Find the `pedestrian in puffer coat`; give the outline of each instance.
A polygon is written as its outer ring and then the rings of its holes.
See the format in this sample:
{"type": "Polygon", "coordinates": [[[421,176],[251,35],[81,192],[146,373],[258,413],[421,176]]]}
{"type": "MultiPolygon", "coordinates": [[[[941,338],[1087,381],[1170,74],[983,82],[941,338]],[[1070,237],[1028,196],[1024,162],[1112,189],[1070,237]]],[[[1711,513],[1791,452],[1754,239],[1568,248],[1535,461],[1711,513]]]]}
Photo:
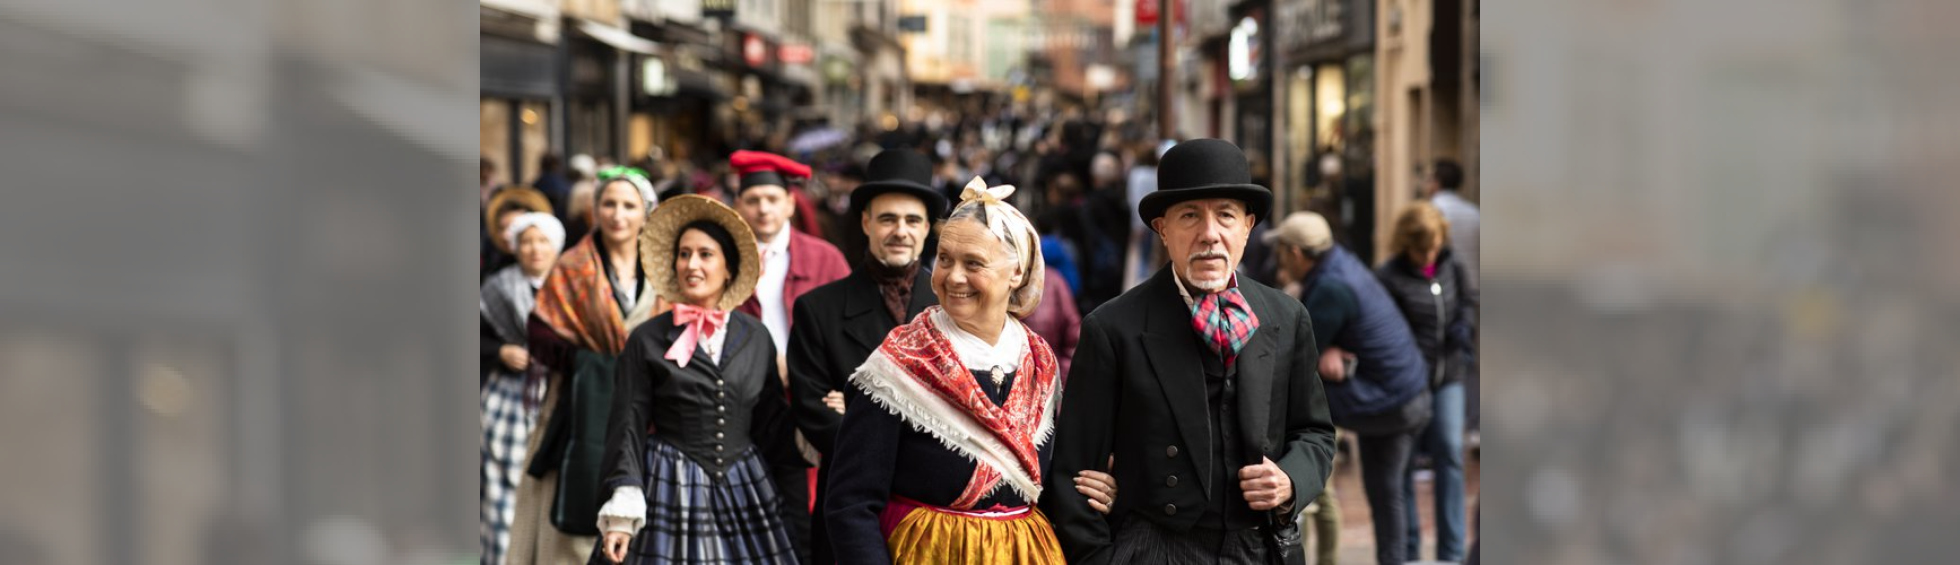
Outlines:
{"type": "MultiPolygon", "coordinates": [[[[1465,518],[1463,476],[1463,444],[1466,397],[1462,380],[1474,358],[1472,331],[1478,298],[1466,269],[1448,247],[1449,224],[1440,211],[1430,203],[1418,201],[1399,215],[1391,243],[1392,256],[1376,270],[1377,278],[1402,310],[1429,371],[1429,382],[1433,403],[1431,420],[1417,436],[1417,452],[1428,454],[1434,471],[1433,497],[1438,561],[1461,562],[1465,554],[1465,518]]],[[[1402,485],[1407,506],[1406,554],[1411,560],[1419,557],[1421,531],[1411,467],[1402,485]]]]}

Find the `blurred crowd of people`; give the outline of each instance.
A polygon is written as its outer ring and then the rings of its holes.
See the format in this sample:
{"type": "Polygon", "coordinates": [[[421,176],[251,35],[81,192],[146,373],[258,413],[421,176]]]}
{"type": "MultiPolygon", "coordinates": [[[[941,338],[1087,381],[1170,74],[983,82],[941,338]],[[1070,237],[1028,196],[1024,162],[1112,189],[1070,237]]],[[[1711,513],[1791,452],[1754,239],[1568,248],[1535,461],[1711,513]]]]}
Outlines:
{"type": "MultiPolygon", "coordinates": [[[[1036,119],[1003,111],[992,115],[937,119],[884,130],[862,129],[820,145],[792,144],[793,136],[770,136],[741,151],[689,160],[670,159],[658,148],[623,165],[605,157],[545,155],[536,178],[522,186],[503,186],[487,158],[482,167],[482,309],[484,441],[484,564],[594,560],[590,545],[551,559],[512,530],[526,512],[549,515],[564,508],[520,508],[517,492],[527,487],[520,473],[541,466],[528,459],[553,440],[534,438],[564,395],[584,394],[550,375],[577,369],[579,351],[616,359],[630,327],[677,306],[651,286],[661,274],[640,272],[641,234],[649,214],[684,194],[699,196],[737,211],[758,246],[764,277],[741,309],[765,323],[776,343],[778,378],[795,381],[790,328],[799,295],[857,272],[879,268],[895,231],[874,229],[855,190],[892,181],[894,171],[871,171],[873,157],[892,149],[912,149],[930,164],[921,181],[947,202],[958,203],[974,178],[986,187],[1013,185],[1005,202],[1032,221],[1043,268],[1040,303],[1023,321],[1050,346],[1067,376],[1085,315],[1147,280],[1170,260],[1164,242],[1138,214],[1139,202],[1157,188],[1159,159],[1176,143],[1155,139],[1139,124],[1108,124],[1080,117],[1036,119]],[[540,340],[545,308],[561,319],[543,326],[573,329],[540,340]],[[606,281],[550,291],[547,278],[606,281]],[[608,302],[586,295],[600,288],[612,288],[608,302]]],[[[1344,454],[1358,455],[1380,563],[1417,562],[1422,546],[1415,477],[1432,480],[1436,561],[1474,561],[1464,482],[1464,457],[1476,449],[1477,402],[1478,209],[1456,192],[1464,172],[1455,162],[1437,161],[1420,200],[1396,214],[1390,252],[1378,265],[1363,262],[1373,251],[1348,249],[1320,213],[1274,210],[1273,218],[1258,218],[1236,274],[1281,289],[1303,303],[1311,319],[1320,374],[1344,454]]],[[[1330,480],[1318,499],[1295,508],[1316,538],[1315,563],[1335,563],[1340,517],[1330,480]]],[[[811,522],[784,524],[801,561],[812,561],[811,522]]],[[[817,470],[810,470],[808,492],[783,492],[785,504],[818,510],[817,470]]],[[[942,234],[928,226],[914,260],[930,272],[942,234]]],[[[810,461],[822,458],[800,434],[794,446],[810,461]]],[[[893,315],[918,313],[900,306],[893,315]]]]}

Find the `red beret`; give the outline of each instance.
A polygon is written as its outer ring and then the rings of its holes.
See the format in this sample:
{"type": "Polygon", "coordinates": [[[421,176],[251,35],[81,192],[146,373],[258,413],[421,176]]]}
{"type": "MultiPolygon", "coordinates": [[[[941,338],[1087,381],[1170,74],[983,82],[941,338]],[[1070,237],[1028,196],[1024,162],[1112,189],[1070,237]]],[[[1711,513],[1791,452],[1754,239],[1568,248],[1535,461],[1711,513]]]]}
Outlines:
{"type": "Polygon", "coordinates": [[[741,175],[765,171],[773,171],[787,177],[808,178],[812,172],[810,167],[779,155],[759,151],[737,150],[729,158],[730,165],[741,175]]]}

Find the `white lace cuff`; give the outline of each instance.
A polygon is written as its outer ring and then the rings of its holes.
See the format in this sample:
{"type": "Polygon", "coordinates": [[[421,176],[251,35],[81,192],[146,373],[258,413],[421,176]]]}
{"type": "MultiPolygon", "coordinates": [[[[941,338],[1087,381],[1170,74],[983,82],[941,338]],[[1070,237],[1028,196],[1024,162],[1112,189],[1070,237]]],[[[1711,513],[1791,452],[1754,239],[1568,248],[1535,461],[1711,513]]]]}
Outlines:
{"type": "Polygon", "coordinates": [[[645,497],[640,487],[623,486],[616,488],[610,500],[603,505],[598,513],[598,527],[603,532],[619,532],[635,535],[645,523],[646,507],[645,497]]]}

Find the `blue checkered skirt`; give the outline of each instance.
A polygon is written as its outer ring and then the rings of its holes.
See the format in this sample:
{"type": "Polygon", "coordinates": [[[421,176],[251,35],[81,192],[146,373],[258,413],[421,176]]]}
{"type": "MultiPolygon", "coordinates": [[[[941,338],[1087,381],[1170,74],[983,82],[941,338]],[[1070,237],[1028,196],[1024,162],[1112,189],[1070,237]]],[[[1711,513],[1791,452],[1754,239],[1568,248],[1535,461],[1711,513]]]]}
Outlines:
{"type": "Polygon", "coordinates": [[[536,389],[528,390],[525,376],[498,371],[480,389],[481,442],[480,505],[480,540],[483,565],[503,565],[510,541],[516,495],[526,464],[525,458],[530,434],[536,422],[537,409],[526,405],[526,392],[536,393],[536,389]]]}
{"type": "MultiPolygon", "coordinates": [[[[647,522],[630,544],[627,565],[706,564],[796,564],[797,560],[782,513],[783,504],[760,453],[752,446],[743,451],[722,478],[713,476],[674,446],[650,436],[647,447],[647,522]]],[[[603,552],[603,535],[589,563],[593,565],[612,565],[603,552]]]]}

